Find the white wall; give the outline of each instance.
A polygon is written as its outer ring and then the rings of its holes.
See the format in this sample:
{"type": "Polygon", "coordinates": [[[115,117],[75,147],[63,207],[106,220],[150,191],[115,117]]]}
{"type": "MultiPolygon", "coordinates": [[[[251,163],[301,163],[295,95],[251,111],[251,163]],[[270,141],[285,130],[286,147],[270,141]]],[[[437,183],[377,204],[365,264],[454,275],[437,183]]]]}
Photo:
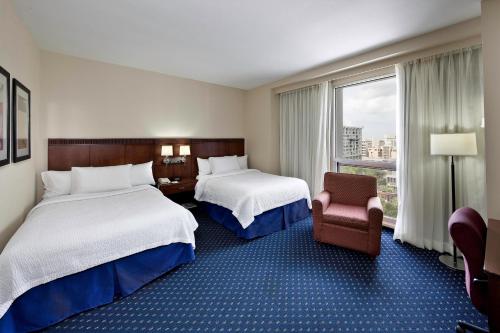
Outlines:
{"type": "Polygon", "coordinates": [[[488,214],[489,218],[500,219],[500,131],[498,130],[500,127],[500,0],[482,0],[482,30],[483,52],[484,76],[484,96],[485,118],[486,152],[486,165],[487,173],[486,177],[488,205],[488,214]]]}
{"type": "Polygon", "coordinates": [[[40,113],[39,65],[40,61],[39,51],[29,32],[17,16],[10,0],[0,0],[0,66],[4,67],[11,75],[11,78],[16,78],[31,90],[32,143],[32,159],[21,162],[0,167],[0,250],[24,219],[25,215],[34,204],[36,195],[36,172],[40,167],[40,154],[42,143],[43,132],[40,127],[42,117],[40,113]]]}
{"type": "Polygon", "coordinates": [[[43,108],[47,115],[46,124],[48,138],[173,137],[243,137],[244,90],[237,89],[130,68],[43,51],[41,56],[43,108]]]}

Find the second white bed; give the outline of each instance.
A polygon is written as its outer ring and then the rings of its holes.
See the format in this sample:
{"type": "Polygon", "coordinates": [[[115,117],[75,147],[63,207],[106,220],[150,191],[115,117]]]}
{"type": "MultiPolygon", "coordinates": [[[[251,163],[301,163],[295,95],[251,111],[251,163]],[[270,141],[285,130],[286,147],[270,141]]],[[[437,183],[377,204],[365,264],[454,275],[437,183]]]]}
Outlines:
{"type": "Polygon", "coordinates": [[[198,182],[195,189],[195,199],[218,205],[231,210],[243,228],[246,228],[254,221],[255,217],[269,210],[295,202],[305,198],[310,210],[311,208],[311,202],[309,190],[307,183],[301,179],[274,175],[261,172],[255,169],[245,169],[219,174],[198,176],[198,182]]]}

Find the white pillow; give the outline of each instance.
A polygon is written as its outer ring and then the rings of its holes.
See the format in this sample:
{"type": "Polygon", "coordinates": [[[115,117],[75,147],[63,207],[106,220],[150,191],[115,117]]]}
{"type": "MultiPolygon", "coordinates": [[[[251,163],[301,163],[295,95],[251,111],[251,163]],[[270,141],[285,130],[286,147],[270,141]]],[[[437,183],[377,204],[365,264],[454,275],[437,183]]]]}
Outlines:
{"type": "Polygon", "coordinates": [[[246,155],[242,156],[237,157],[239,166],[240,166],[240,169],[248,169],[248,156],[246,155]]]}
{"type": "Polygon", "coordinates": [[[232,171],[236,170],[240,170],[240,168],[237,157],[235,156],[227,156],[223,157],[210,157],[209,160],[211,170],[213,174],[218,174],[232,171]]]}
{"type": "Polygon", "coordinates": [[[126,165],[103,167],[73,167],[71,171],[71,194],[86,193],[104,192],[129,188],[131,187],[131,164],[126,165]]]}
{"type": "Polygon", "coordinates": [[[43,181],[45,191],[43,197],[45,199],[58,196],[65,195],[69,195],[71,191],[71,171],[46,171],[41,173],[42,183],[43,181]]]}
{"type": "Polygon", "coordinates": [[[199,175],[207,175],[211,174],[211,169],[210,164],[208,159],[197,158],[198,168],[199,175]]]}
{"type": "Polygon", "coordinates": [[[153,176],[152,167],[153,162],[151,161],[149,162],[140,164],[132,165],[130,170],[131,184],[132,186],[145,185],[151,185],[156,183],[153,176]]]}

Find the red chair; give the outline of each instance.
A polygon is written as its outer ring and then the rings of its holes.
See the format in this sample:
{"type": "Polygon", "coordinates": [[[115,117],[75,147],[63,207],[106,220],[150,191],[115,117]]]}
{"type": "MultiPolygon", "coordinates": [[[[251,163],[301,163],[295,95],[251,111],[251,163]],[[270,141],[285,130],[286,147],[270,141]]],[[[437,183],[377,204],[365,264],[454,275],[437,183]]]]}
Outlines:
{"type": "MultiPolygon", "coordinates": [[[[472,208],[465,207],[459,209],[453,213],[449,220],[448,224],[449,232],[456,246],[463,253],[465,268],[465,282],[466,288],[472,303],[481,313],[488,314],[488,286],[487,277],[483,269],[484,265],[486,242],[487,228],[484,221],[480,215],[472,208]]],[[[469,331],[480,333],[484,333],[488,331],[465,322],[459,321],[455,331],[460,333],[469,331]]]]}
{"type": "Polygon", "coordinates": [[[315,240],[348,248],[366,253],[373,257],[379,256],[380,252],[383,209],[380,200],[377,195],[377,181],[375,177],[359,175],[328,172],[324,176],[324,190],[313,201],[313,234],[315,240]]]}

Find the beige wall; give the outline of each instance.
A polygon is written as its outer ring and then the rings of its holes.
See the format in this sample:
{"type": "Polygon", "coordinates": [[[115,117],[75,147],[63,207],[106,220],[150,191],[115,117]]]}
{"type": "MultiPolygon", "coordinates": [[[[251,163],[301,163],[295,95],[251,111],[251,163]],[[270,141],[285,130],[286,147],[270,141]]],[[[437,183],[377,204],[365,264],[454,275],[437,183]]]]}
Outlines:
{"type": "Polygon", "coordinates": [[[0,167],[0,251],[20,224],[35,201],[36,191],[36,172],[40,167],[40,138],[44,136],[41,127],[41,117],[39,109],[40,94],[39,85],[39,51],[30,34],[15,13],[12,3],[8,0],[0,0],[0,65],[10,73],[12,78],[16,78],[31,90],[32,142],[32,159],[22,162],[0,167]]]}
{"type": "Polygon", "coordinates": [[[500,219],[500,131],[498,130],[500,127],[500,0],[483,0],[482,5],[482,29],[483,51],[484,73],[484,95],[485,117],[486,149],[486,164],[487,174],[486,180],[487,184],[488,214],[489,218],[500,219]]]}
{"type": "Polygon", "coordinates": [[[140,70],[42,51],[41,61],[43,98],[42,107],[47,115],[47,134],[49,138],[61,137],[68,138],[152,137],[243,137],[244,90],[232,88],[140,70]]]}
{"type": "Polygon", "coordinates": [[[397,43],[313,69],[249,91],[246,97],[245,120],[245,137],[250,158],[250,166],[271,172],[278,172],[280,168],[279,161],[279,105],[277,93],[322,81],[348,77],[356,74],[374,71],[382,67],[392,65],[400,61],[405,61],[415,58],[480,43],[481,25],[481,19],[474,19],[465,22],[397,43]]]}
{"type": "Polygon", "coordinates": [[[47,137],[84,138],[135,137],[244,137],[243,120],[245,94],[243,90],[185,79],[67,56],[39,50],[30,35],[16,15],[10,0],[0,0],[0,64],[29,88],[32,94],[32,159],[0,168],[0,250],[5,245],[42,193],[40,173],[47,165],[47,137]]]}
{"type": "Polygon", "coordinates": [[[249,155],[249,163],[250,167],[259,169],[266,172],[280,174],[279,165],[279,138],[280,134],[279,121],[279,105],[278,96],[274,94],[269,87],[265,86],[247,92],[246,97],[244,121],[245,127],[246,150],[249,155]]]}

